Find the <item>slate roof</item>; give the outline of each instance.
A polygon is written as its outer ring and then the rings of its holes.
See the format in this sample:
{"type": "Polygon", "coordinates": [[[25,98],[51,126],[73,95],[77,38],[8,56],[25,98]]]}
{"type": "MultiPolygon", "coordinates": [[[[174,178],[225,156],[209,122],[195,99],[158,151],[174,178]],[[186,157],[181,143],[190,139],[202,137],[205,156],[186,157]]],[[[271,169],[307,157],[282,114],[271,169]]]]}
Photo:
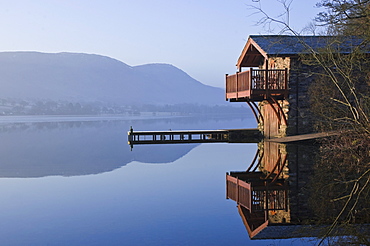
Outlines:
{"type": "MultiPolygon", "coordinates": [[[[312,48],[316,51],[326,48],[329,44],[335,49],[340,50],[340,53],[351,53],[355,47],[361,46],[363,40],[361,38],[354,36],[341,37],[325,36],[302,36],[274,35],[251,35],[250,38],[264,51],[269,55],[291,55],[298,54],[309,53],[308,47],[305,44],[312,48]]],[[[361,49],[366,53],[370,53],[369,47],[361,49]]]]}

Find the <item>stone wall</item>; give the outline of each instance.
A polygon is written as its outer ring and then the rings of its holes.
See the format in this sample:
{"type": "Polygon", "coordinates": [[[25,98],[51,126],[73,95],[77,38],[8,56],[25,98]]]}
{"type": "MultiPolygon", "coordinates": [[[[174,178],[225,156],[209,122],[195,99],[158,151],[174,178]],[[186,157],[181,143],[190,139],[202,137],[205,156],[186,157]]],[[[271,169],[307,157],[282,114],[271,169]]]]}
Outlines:
{"type": "Polygon", "coordinates": [[[288,115],[288,126],[287,135],[292,135],[310,133],[314,132],[314,117],[311,112],[310,107],[309,88],[312,83],[314,79],[313,70],[312,72],[313,66],[303,65],[298,56],[297,58],[291,59],[291,66],[289,72],[289,95],[288,100],[290,104],[290,107],[288,115]]]}
{"type": "Polygon", "coordinates": [[[310,219],[314,216],[314,212],[309,206],[308,200],[310,196],[309,191],[310,190],[309,186],[311,178],[313,171],[313,165],[315,164],[317,155],[319,149],[319,145],[303,144],[290,144],[286,146],[286,150],[288,154],[287,163],[289,170],[289,204],[291,219],[292,223],[302,224],[311,223],[310,219]]]}

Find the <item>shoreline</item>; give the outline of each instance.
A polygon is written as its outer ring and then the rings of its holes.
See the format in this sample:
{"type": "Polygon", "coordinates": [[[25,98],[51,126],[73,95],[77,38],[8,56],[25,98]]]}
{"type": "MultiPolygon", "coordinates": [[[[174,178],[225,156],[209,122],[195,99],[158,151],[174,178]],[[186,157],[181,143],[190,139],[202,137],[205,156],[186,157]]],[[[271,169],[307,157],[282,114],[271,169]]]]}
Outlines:
{"type": "Polygon", "coordinates": [[[12,115],[0,116],[0,124],[25,123],[41,123],[64,122],[76,122],[111,121],[116,121],[139,120],[149,120],[177,118],[187,118],[196,117],[213,116],[219,118],[238,118],[240,117],[245,118],[245,115],[237,115],[233,114],[227,115],[222,114],[206,115],[183,115],[173,114],[165,112],[157,112],[155,115],[151,112],[145,112],[138,115],[115,114],[93,115],[12,115]]]}

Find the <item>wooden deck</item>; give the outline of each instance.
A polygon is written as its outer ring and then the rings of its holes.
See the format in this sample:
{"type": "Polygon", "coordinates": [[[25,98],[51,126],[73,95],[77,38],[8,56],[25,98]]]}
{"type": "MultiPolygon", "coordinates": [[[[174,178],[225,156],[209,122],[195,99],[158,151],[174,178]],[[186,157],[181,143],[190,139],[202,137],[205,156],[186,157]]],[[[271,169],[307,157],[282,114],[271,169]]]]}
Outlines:
{"type": "Polygon", "coordinates": [[[261,101],[270,97],[277,99],[283,99],[287,97],[288,93],[288,87],[287,83],[288,77],[288,73],[287,69],[256,69],[250,68],[250,70],[242,72],[237,73],[233,75],[226,75],[226,100],[235,101],[247,101],[251,100],[256,101],[261,101]]]}
{"type": "Polygon", "coordinates": [[[237,202],[237,204],[242,206],[249,210],[251,213],[256,211],[283,210],[287,210],[287,196],[288,184],[283,180],[275,180],[271,178],[265,179],[266,175],[261,172],[231,172],[226,174],[226,198],[231,199],[237,202]]]}
{"type": "MultiPolygon", "coordinates": [[[[128,132],[128,143],[132,148],[134,145],[153,144],[173,144],[196,143],[215,143],[219,142],[238,143],[259,143],[263,138],[261,132],[257,129],[251,128],[253,129],[235,129],[213,130],[189,130],[181,131],[177,130],[173,131],[135,131],[131,128],[128,132]]],[[[332,131],[334,132],[317,133],[291,136],[280,138],[263,139],[264,141],[282,143],[290,143],[315,139],[322,138],[339,134],[340,133],[332,131]]]]}
{"type": "Polygon", "coordinates": [[[337,135],[340,133],[336,131],[332,131],[330,132],[315,133],[309,134],[304,134],[300,135],[290,136],[280,138],[276,138],[266,139],[264,140],[270,142],[287,143],[290,143],[302,141],[313,140],[327,137],[337,135]]]}
{"type": "MultiPolygon", "coordinates": [[[[135,131],[131,128],[128,132],[128,143],[132,148],[134,145],[153,144],[173,144],[196,143],[215,143],[219,142],[238,143],[259,143],[263,138],[261,132],[257,129],[235,129],[213,130],[189,130],[181,131],[177,130],[173,131],[135,131]]],[[[336,135],[339,133],[332,131],[334,132],[317,133],[291,136],[280,138],[263,139],[268,142],[289,143],[310,140],[336,135]]]]}

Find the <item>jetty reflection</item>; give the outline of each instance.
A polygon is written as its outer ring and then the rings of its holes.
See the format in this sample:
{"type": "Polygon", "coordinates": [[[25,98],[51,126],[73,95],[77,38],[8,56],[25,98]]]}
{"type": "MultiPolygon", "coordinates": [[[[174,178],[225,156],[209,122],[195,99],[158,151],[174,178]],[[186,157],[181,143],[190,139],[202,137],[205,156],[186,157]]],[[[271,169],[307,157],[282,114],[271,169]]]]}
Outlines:
{"type": "MultiPolygon", "coordinates": [[[[226,198],[233,200],[237,203],[237,208],[242,220],[251,239],[277,239],[311,237],[320,238],[326,234],[332,223],[343,207],[339,206],[335,207],[330,204],[322,207],[322,201],[318,201],[317,193],[313,192],[312,186],[317,186],[315,179],[315,164],[319,158],[319,146],[311,143],[287,144],[265,141],[260,143],[255,157],[246,171],[234,171],[226,174],[226,198]]],[[[369,215],[364,212],[357,211],[356,220],[346,220],[346,225],[351,224],[351,228],[358,232],[369,232],[369,215]]],[[[348,228],[338,227],[334,231],[335,236],[342,235],[352,235],[348,228]]],[[[366,207],[369,200],[359,201],[366,207]]]]}

